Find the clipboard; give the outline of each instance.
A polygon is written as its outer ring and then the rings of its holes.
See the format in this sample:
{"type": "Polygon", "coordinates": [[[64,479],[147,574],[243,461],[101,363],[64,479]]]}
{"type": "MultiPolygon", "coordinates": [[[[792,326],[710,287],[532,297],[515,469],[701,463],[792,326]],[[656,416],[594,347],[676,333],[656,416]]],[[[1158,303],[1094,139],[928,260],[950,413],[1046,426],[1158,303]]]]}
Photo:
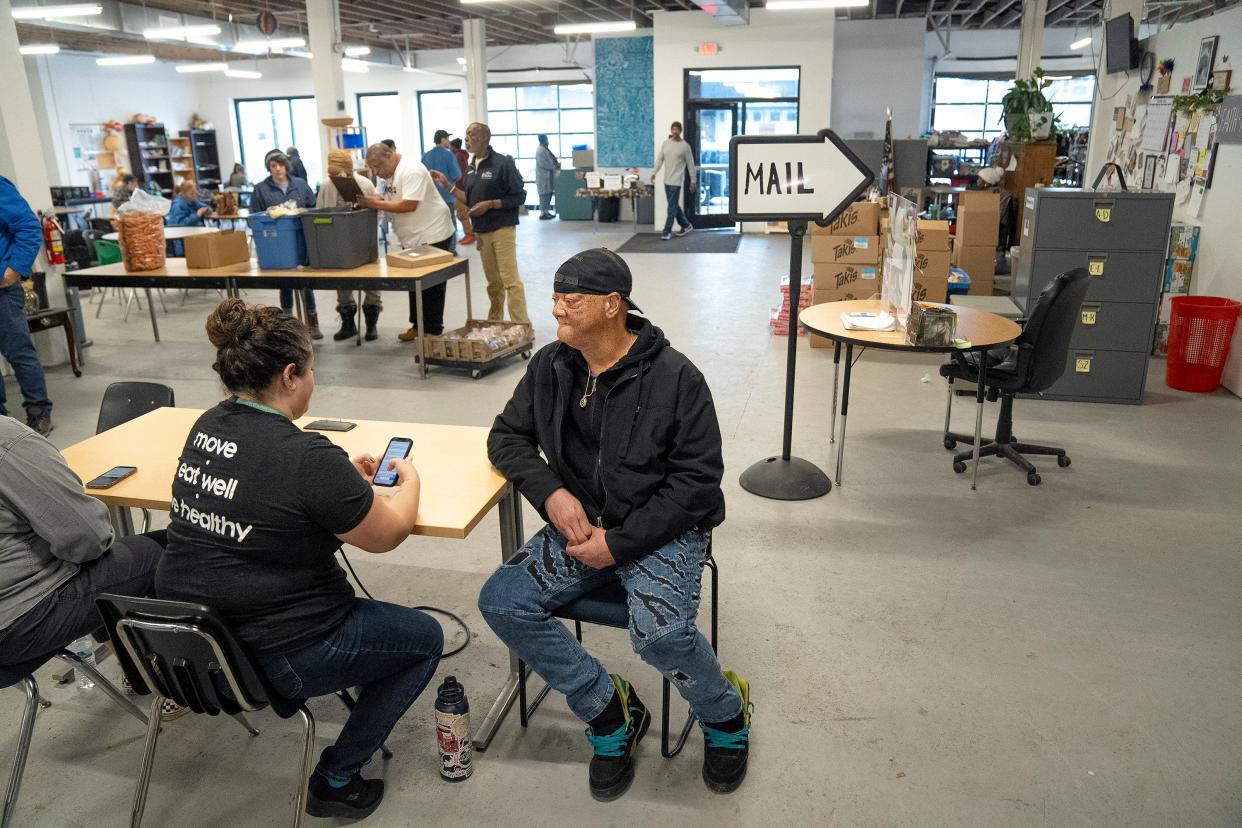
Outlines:
{"type": "Polygon", "coordinates": [[[336,188],[338,193],[342,199],[351,204],[356,204],[364,195],[356,180],[351,176],[335,176],[328,176],[336,188]]]}

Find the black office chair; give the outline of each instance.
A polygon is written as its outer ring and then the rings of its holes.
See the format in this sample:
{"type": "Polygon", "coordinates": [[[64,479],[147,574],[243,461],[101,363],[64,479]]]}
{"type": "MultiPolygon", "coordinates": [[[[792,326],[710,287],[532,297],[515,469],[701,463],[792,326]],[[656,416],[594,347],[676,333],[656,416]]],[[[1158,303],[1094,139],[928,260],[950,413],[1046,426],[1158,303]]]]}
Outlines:
{"type": "MultiPolygon", "coordinates": [[[[1017,341],[1009,348],[990,351],[977,357],[973,354],[954,354],[951,362],[940,367],[940,374],[948,380],[949,390],[945,422],[944,447],[952,451],[959,442],[974,446],[974,437],[948,431],[955,379],[977,382],[979,377],[978,357],[988,359],[986,376],[987,398],[993,402],[999,397],[1001,405],[994,439],[984,440],[980,448],[980,456],[1003,456],[1025,471],[1029,485],[1039,485],[1041,479],[1035,466],[1022,455],[1056,456],[1059,467],[1068,467],[1071,461],[1064,449],[1016,441],[1012,432],[1012,409],[1015,395],[1040,393],[1050,387],[1064,373],[1071,338],[1088,285],[1088,272],[1082,268],[1076,268],[1057,276],[1044,288],[1017,341]]],[[[965,473],[967,460],[973,458],[973,450],[955,454],[952,467],[956,473],[965,473]]]]}
{"type": "Polygon", "coordinates": [[[127,678],[138,695],[152,695],[145,748],[133,805],[131,827],[137,828],[142,822],[160,727],[160,710],[165,697],[197,713],[215,716],[223,712],[235,718],[253,737],[259,734],[242,713],[269,707],[284,719],[300,714],[304,725],[304,745],[292,824],[299,827],[306,804],[307,786],[312,771],[316,724],[303,699],[287,699],[272,688],[264,673],[218,615],[208,607],[190,603],[102,594],[96,602],[127,678]]]}
{"type": "MultiPolygon", "coordinates": [[[[582,623],[588,623],[621,629],[629,629],[629,615],[627,593],[618,579],[562,606],[553,613],[554,617],[574,621],[577,640],[582,642],[582,623]]],[[[672,758],[681,753],[696,719],[692,712],[680,732],[676,742],[670,749],[670,681],[662,676],[661,754],[666,758],[672,758]]],[[[527,727],[530,718],[551,689],[546,684],[528,706],[527,687],[528,669],[525,663],[519,659],[519,711],[521,727],[527,727]]],[[[713,650],[717,652],[718,604],[718,568],[711,554],[711,544],[709,540],[705,565],[711,572],[711,603],[710,640],[713,650]]]]}
{"type": "Polygon", "coordinates": [[[26,698],[19,731],[17,746],[6,790],[2,816],[0,816],[0,828],[9,828],[15,812],[38,709],[50,705],[40,698],[38,686],[33,673],[53,658],[60,658],[76,670],[81,669],[91,676],[97,686],[101,689],[120,706],[144,724],[148,724],[147,716],[117,688],[97,671],[95,667],[83,661],[68,650],[61,650],[14,666],[0,667],[0,690],[19,685],[26,698]]]}
{"type": "MultiPolygon", "coordinates": [[[[123,381],[110,384],[105,391],[101,404],[98,418],[96,434],[106,431],[161,407],[175,407],[175,402],[173,389],[163,384],[137,381],[123,381]]],[[[150,511],[144,508],[141,532],[148,531],[150,524],[150,511]]]]}

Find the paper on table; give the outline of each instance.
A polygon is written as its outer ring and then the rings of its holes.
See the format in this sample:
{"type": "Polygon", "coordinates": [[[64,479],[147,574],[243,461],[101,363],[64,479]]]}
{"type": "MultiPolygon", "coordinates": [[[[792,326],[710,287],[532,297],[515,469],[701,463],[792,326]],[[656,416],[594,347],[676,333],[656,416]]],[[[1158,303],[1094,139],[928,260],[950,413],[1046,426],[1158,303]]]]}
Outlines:
{"type": "Polygon", "coordinates": [[[841,313],[841,321],[847,329],[856,330],[885,331],[892,330],[895,326],[896,321],[893,316],[885,312],[878,313],[841,313]]]}

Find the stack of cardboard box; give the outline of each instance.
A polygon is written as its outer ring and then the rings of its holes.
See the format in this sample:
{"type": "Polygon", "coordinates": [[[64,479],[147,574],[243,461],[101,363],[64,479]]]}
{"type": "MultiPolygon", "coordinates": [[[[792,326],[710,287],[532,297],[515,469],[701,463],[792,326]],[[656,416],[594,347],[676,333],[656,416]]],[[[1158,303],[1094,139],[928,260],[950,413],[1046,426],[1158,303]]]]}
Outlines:
{"type": "MultiPolygon", "coordinates": [[[[874,202],[856,202],[849,207],[828,227],[811,226],[811,254],[814,270],[814,285],[813,304],[869,298],[881,291],[881,270],[882,246],[879,231],[880,204],[874,202]]],[[[831,341],[814,335],[810,339],[811,347],[831,347],[831,341]]]]}
{"type": "Polygon", "coordinates": [[[1000,208],[1000,197],[998,193],[987,191],[967,191],[960,195],[957,211],[956,235],[952,253],[952,265],[965,270],[971,279],[970,295],[992,296],[995,275],[996,253],[999,240],[1000,208]]]}
{"type": "Polygon", "coordinates": [[[947,298],[951,251],[949,224],[945,221],[920,219],[917,226],[913,297],[914,301],[945,302],[947,298]]]}
{"type": "MultiPolygon", "coordinates": [[[[783,276],[781,282],[780,288],[782,296],[781,305],[773,311],[770,320],[770,329],[773,334],[783,336],[788,335],[791,305],[790,304],[790,285],[788,276],[783,276]]],[[[799,307],[800,311],[810,306],[812,300],[813,282],[809,280],[801,282],[799,307]]],[[[804,329],[799,326],[799,334],[805,333],[804,329]]]]}

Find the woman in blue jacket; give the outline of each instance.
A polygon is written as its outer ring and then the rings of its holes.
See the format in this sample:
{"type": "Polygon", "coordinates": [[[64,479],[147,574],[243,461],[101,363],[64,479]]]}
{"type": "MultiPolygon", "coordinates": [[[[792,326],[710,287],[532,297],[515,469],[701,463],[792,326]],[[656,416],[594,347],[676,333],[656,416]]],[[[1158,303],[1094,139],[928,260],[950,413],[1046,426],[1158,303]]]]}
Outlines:
{"type": "MultiPolygon", "coordinates": [[[[44,372],[30,334],[25,311],[25,294],[20,282],[29,276],[42,244],[42,224],[10,180],[0,176],[0,353],[12,367],[21,390],[28,426],[45,436],[52,430],[51,409],[44,372]]],[[[0,378],[0,415],[7,414],[5,391],[0,378]]]]}
{"type": "Polygon", "coordinates": [[[205,225],[202,218],[211,211],[211,205],[207,202],[199,199],[196,183],[192,181],[186,181],[181,184],[179,194],[174,200],[166,221],[167,226],[196,227],[205,225]]]}
{"type": "MultiPolygon", "coordinates": [[[[290,174],[291,166],[289,158],[278,150],[272,150],[265,158],[265,165],[271,175],[256,184],[250,199],[250,214],[256,214],[292,200],[297,206],[307,209],[316,207],[316,197],[306,181],[290,174]]],[[[324,338],[319,329],[316,304],[313,291],[306,288],[304,295],[308,325],[313,339],[318,340],[324,338]]],[[[281,289],[279,293],[280,305],[287,312],[293,309],[293,289],[281,289]]]]}

